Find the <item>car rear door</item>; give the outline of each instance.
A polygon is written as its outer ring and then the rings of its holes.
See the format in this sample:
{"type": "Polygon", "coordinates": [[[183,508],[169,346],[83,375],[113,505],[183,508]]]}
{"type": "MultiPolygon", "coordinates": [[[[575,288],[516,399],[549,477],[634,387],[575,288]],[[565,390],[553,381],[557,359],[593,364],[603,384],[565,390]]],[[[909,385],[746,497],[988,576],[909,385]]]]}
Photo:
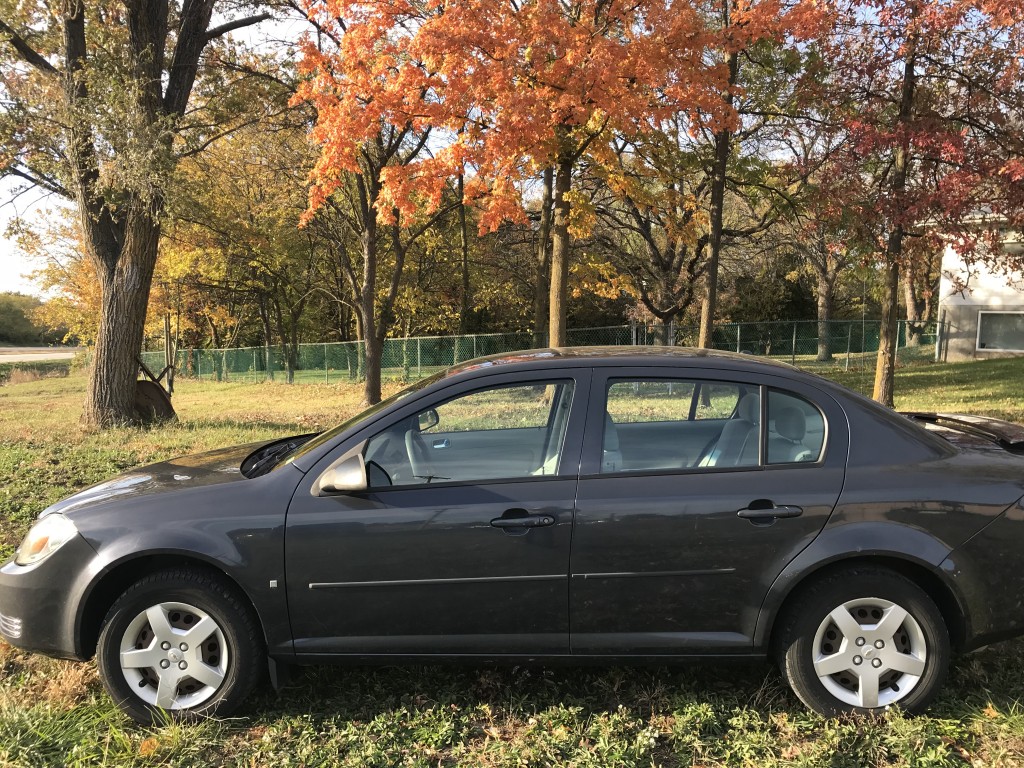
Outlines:
{"type": "Polygon", "coordinates": [[[672,654],[750,651],[759,609],[775,576],[821,531],[842,490],[848,446],[845,413],[830,397],[810,386],[778,377],[709,370],[649,369],[597,369],[593,380],[572,548],[570,591],[571,642],[573,655],[672,654]]]}
{"type": "Polygon", "coordinates": [[[354,436],[310,471],[291,502],[287,519],[286,546],[289,610],[296,652],[303,654],[551,655],[568,653],[568,572],[573,510],[590,377],[588,368],[487,376],[449,388],[429,402],[419,402],[354,436]],[[320,474],[355,445],[361,446],[371,486],[364,492],[319,497],[310,491],[320,474]]]}

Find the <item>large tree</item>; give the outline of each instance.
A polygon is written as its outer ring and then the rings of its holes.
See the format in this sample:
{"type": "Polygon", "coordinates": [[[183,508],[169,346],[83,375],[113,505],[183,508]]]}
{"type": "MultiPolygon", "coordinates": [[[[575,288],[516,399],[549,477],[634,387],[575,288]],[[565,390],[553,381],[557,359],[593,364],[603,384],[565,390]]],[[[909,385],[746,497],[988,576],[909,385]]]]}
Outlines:
{"type": "MultiPolygon", "coordinates": [[[[169,0],[65,0],[56,6],[41,1],[19,2],[1,0],[0,17],[0,171],[75,202],[86,249],[102,288],[101,310],[84,415],[85,422],[100,427],[137,420],[134,403],[138,361],[161,229],[167,182],[181,154],[199,152],[223,126],[211,127],[210,109],[200,121],[188,114],[205,52],[227,33],[267,18],[264,12],[213,20],[217,0],[188,0],[179,6],[169,0]]],[[[207,103],[223,98],[224,81],[200,97],[207,103]]]]}
{"type": "Polygon", "coordinates": [[[822,193],[842,202],[859,222],[883,279],[882,324],[873,395],[878,401],[892,406],[901,271],[935,251],[941,238],[952,238],[968,258],[995,258],[995,254],[978,247],[978,217],[1007,218],[1019,225],[1024,213],[1024,144],[1020,133],[1024,112],[1020,51],[1024,48],[1024,29],[1017,0],[849,0],[842,23],[823,49],[830,66],[821,81],[829,114],[837,117],[845,138],[822,172],[822,193]]]}
{"type": "Polygon", "coordinates": [[[321,122],[315,134],[323,149],[315,177],[313,204],[323,201],[340,183],[339,171],[358,171],[360,149],[387,124],[400,129],[435,129],[433,154],[385,174],[378,210],[439,205],[441,186],[471,163],[475,174],[465,179],[466,196],[485,207],[480,226],[492,228],[505,218],[523,218],[523,181],[553,167],[549,320],[549,344],[565,343],[566,293],[569,263],[571,206],[579,193],[573,189],[577,163],[588,154],[595,163],[608,157],[608,137],[613,130],[632,135],[655,130],[659,121],[682,113],[714,130],[735,124],[734,109],[722,93],[729,90],[729,66],[709,51],[738,51],[758,40],[805,28],[820,16],[816,2],[756,3],[733,8],[727,36],[718,22],[709,23],[708,4],[692,0],[543,0],[480,2],[473,0],[422,3],[418,0],[325,0],[315,4],[310,14],[343,39],[340,49],[332,56],[309,44],[305,53],[313,76],[302,93],[318,107],[321,122]]]}

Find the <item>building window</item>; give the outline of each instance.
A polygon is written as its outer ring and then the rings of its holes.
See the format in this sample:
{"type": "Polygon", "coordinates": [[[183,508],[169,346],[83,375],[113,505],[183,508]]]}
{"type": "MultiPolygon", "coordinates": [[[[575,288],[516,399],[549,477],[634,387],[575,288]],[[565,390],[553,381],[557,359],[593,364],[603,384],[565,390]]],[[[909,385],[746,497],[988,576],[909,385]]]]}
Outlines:
{"type": "Polygon", "coordinates": [[[1024,352],[1024,312],[996,311],[980,311],[978,319],[977,350],[982,351],[1001,351],[1024,352]]]}

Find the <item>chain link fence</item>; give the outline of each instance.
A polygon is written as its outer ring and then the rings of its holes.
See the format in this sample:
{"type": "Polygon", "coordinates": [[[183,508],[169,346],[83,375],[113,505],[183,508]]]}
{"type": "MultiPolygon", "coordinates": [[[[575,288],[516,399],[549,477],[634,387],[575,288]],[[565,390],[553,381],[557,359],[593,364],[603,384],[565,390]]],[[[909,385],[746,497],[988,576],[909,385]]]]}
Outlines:
{"type": "MultiPolygon", "coordinates": [[[[825,323],[803,321],[718,324],[714,329],[713,348],[781,359],[807,369],[865,370],[874,366],[878,347],[880,322],[843,320],[825,323]]],[[[335,383],[362,380],[366,357],[362,342],[299,344],[293,368],[289,373],[286,356],[280,346],[221,349],[179,349],[175,358],[175,376],[190,379],[251,382],[278,381],[335,383]]],[[[382,379],[411,381],[475,357],[534,348],[533,333],[519,333],[397,338],[385,340],[382,351],[382,379]]],[[[699,327],[672,325],[630,325],[568,330],[567,346],[616,345],[697,346],[699,327]]],[[[899,362],[935,359],[940,332],[934,322],[915,332],[907,322],[900,321],[897,352],[899,362]]],[[[164,351],[144,352],[141,360],[156,374],[164,367],[164,351]]]]}

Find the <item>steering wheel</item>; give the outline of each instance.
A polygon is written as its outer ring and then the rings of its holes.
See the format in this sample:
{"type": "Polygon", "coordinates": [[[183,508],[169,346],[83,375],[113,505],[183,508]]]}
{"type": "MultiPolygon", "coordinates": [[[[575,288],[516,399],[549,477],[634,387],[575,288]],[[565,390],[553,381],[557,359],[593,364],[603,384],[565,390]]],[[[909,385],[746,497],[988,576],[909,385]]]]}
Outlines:
{"type": "Polygon", "coordinates": [[[404,438],[407,454],[413,477],[419,480],[424,480],[429,483],[434,477],[428,450],[425,442],[419,430],[415,428],[406,430],[404,438]]]}

